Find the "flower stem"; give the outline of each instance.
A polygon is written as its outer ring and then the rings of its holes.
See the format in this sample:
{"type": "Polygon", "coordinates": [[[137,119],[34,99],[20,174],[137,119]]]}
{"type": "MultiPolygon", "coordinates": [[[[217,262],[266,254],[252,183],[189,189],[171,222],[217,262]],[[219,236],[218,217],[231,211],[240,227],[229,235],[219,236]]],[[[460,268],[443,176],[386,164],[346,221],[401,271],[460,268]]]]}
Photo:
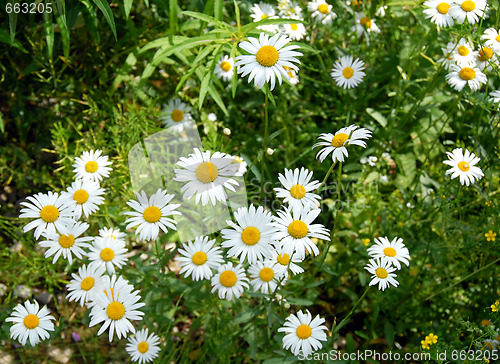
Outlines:
{"type": "Polygon", "coordinates": [[[266,82],[265,89],[266,87],[265,98],[265,123],[264,136],[262,144],[262,156],[260,174],[261,174],[260,189],[260,197],[262,201],[264,189],[264,180],[263,176],[264,174],[265,158],[267,147],[267,142],[269,131],[268,123],[269,125],[268,111],[269,87],[269,86],[266,82]]]}
{"type": "Polygon", "coordinates": [[[371,286],[368,286],[363,294],[358,300],[352,308],[346,317],[337,325],[332,329],[332,336],[334,336],[342,327],[346,325],[348,320],[353,313],[356,308],[363,299],[369,290],[371,286]]]}
{"type": "Polygon", "coordinates": [[[335,165],[336,165],[336,160],[335,163],[334,161],[328,171],[319,187],[317,188],[316,192],[319,193],[321,189],[325,184],[328,178],[332,172],[335,165]]]}

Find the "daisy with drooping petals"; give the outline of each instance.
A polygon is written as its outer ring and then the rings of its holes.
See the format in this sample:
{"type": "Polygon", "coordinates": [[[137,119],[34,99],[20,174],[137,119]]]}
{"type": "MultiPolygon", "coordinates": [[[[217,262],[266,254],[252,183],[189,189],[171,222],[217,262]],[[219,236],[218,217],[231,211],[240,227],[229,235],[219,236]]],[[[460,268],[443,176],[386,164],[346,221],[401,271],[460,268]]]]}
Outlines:
{"type": "Polygon", "coordinates": [[[225,222],[232,228],[221,230],[223,240],[222,245],[223,248],[230,248],[226,255],[234,257],[238,257],[242,263],[247,259],[250,264],[254,263],[258,260],[262,260],[270,254],[271,246],[271,240],[274,233],[274,229],[272,225],[272,215],[261,206],[257,208],[252,204],[248,207],[240,207],[234,214],[236,224],[229,220],[225,222]]]}
{"type": "Polygon", "coordinates": [[[102,196],[105,192],[104,188],[100,188],[99,184],[91,180],[77,179],[79,180],[74,181],[71,186],[67,188],[67,191],[61,193],[62,195],[66,195],[71,202],[74,213],[75,220],[79,220],[83,214],[87,218],[91,214],[99,210],[99,205],[104,204],[104,199],[102,196]]]}
{"type": "Polygon", "coordinates": [[[183,169],[174,169],[176,176],[173,181],[182,182],[186,182],[180,190],[184,193],[183,198],[190,200],[194,196],[197,205],[201,200],[203,206],[207,205],[209,201],[215,206],[217,200],[225,203],[227,196],[225,188],[235,192],[233,185],[238,186],[239,184],[236,180],[230,177],[238,177],[242,175],[238,170],[240,165],[233,163],[234,157],[230,156],[225,153],[207,151],[201,152],[198,148],[194,148],[194,152],[187,157],[180,157],[177,163],[183,169]]]}
{"type": "Polygon", "coordinates": [[[290,256],[297,255],[299,259],[304,259],[306,254],[306,250],[313,255],[319,255],[319,250],[311,238],[316,238],[330,241],[329,230],[325,228],[322,224],[312,224],[315,218],[320,214],[321,210],[317,209],[312,210],[301,208],[295,208],[290,210],[285,206],[283,211],[277,211],[277,216],[272,224],[276,228],[276,232],[273,238],[279,241],[277,246],[282,248],[290,256]]]}
{"type": "Polygon", "coordinates": [[[105,267],[109,274],[115,274],[115,265],[119,270],[127,261],[125,254],[127,251],[124,244],[111,238],[104,238],[96,237],[88,253],[88,257],[92,264],[101,265],[105,267]]]}
{"type": "Polygon", "coordinates": [[[134,362],[138,361],[140,364],[153,361],[158,355],[161,350],[159,345],[160,341],[158,336],[152,333],[148,336],[148,329],[146,328],[136,332],[134,337],[129,337],[127,345],[125,349],[129,354],[131,356],[131,360],[134,362]]]}
{"type": "Polygon", "coordinates": [[[365,75],[364,68],[364,62],[358,58],[354,60],[352,56],[342,56],[333,66],[330,73],[331,77],[336,81],[337,86],[342,87],[345,89],[355,88],[361,83],[365,75]]]}
{"type": "Polygon", "coordinates": [[[82,249],[86,248],[90,248],[90,244],[84,242],[93,241],[93,237],[79,237],[89,228],[89,224],[80,222],[73,222],[72,224],[64,225],[56,232],[43,234],[47,240],[39,242],[40,247],[49,248],[45,253],[45,259],[53,255],[54,257],[52,263],[55,263],[62,254],[63,258],[68,260],[69,264],[72,264],[72,254],[73,254],[80,259],[88,254],[82,249]]]}
{"type": "Polygon", "coordinates": [[[180,267],[182,267],[179,274],[185,273],[184,277],[192,276],[192,281],[197,281],[203,279],[210,279],[213,274],[212,269],[217,270],[219,265],[224,262],[224,261],[220,247],[214,245],[216,241],[215,239],[211,240],[206,236],[195,237],[194,242],[183,243],[183,248],[179,248],[180,257],[175,258],[176,261],[180,262],[180,267]]]}
{"type": "Polygon", "coordinates": [[[290,41],[287,35],[277,34],[270,38],[267,34],[261,33],[258,39],[251,37],[246,41],[240,43],[239,46],[251,55],[243,55],[236,57],[236,61],[235,66],[240,66],[238,72],[243,77],[250,73],[249,82],[253,80],[256,87],[262,88],[266,82],[270,82],[270,90],[274,89],[276,77],[280,85],[282,82],[282,77],[289,78],[288,73],[284,70],[283,66],[289,67],[298,72],[298,68],[295,63],[300,64],[300,61],[295,57],[302,56],[302,53],[293,50],[301,48],[297,45],[287,45],[290,41]]]}
{"type": "Polygon", "coordinates": [[[474,65],[469,66],[461,67],[457,65],[450,65],[451,72],[446,75],[446,79],[449,85],[453,87],[455,90],[460,91],[467,85],[474,91],[480,89],[481,85],[487,83],[487,78],[485,74],[478,68],[474,65]]]}
{"type": "Polygon", "coordinates": [[[455,23],[449,12],[450,7],[454,0],[427,0],[422,4],[428,8],[423,10],[423,13],[426,14],[426,18],[430,18],[431,21],[440,27],[446,27],[451,26],[455,23]]]}
{"type": "Polygon", "coordinates": [[[295,263],[300,263],[304,260],[299,258],[296,254],[291,257],[288,253],[286,253],[283,247],[279,247],[281,248],[271,250],[271,252],[267,260],[275,265],[275,271],[280,274],[283,274],[288,279],[288,268],[294,275],[304,272],[304,269],[295,263]]]}
{"type": "Polygon", "coordinates": [[[481,37],[482,40],[485,40],[485,44],[486,46],[491,48],[495,52],[500,52],[500,32],[496,30],[493,28],[489,28],[487,29],[486,29],[481,37]]]}
{"type": "Polygon", "coordinates": [[[475,60],[477,54],[472,47],[465,38],[461,38],[458,43],[454,48],[452,55],[457,65],[463,67],[470,66],[474,66],[475,60]]]}
{"type": "Polygon", "coordinates": [[[375,33],[381,33],[380,29],[375,22],[375,20],[369,17],[362,13],[355,13],[355,18],[356,24],[351,29],[352,31],[356,30],[358,37],[360,37],[364,34],[375,33]]]}
{"type": "Polygon", "coordinates": [[[392,266],[391,262],[383,258],[376,258],[374,259],[370,259],[368,264],[365,268],[368,272],[372,274],[372,279],[369,284],[370,286],[378,284],[378,288],[383,291],[391,285],[398,286],[399,282],[395,278],[397,277],[395,273],[392,273],[397,269],[392,266]]]}
{"type": "Polygon", "coordinates": [[[459,176],[461,184],[469,186],[471,183],[475,183],[475,181],[481,179],[484,175],[481,169],[475,166],[480,160],[480,158],[475,156],[475,154],[465,150],[465,154],[462,148],[456,148],[451,152],[447,152],[449,160],[444,161],[444,163],[452,167],[453,168],[446,170],[446,175],[451,174],[451,180],[459,176]]]}
{"type": "MultiPolygon", "coordinates": [[[[255,4],[250,8],[251,12],[250,17],[256,22],[263,20],[267,18],[272,19],[278,19],[277,15],[276,17],[275,7],[267,3],[260,2],[259,4],[255,4]]],[[[273,24],[269,24],[267,25],[262,25],[257,27],[257,29],[270,32],[275,33],[279,31],[279,25],[273,24]]]]}
{"type": "Polygon", "coordinates": [[[135,329],[129,320],[141,320],[144,313],[137,310],[145,305],[145,303],[137,302],[142,298],[138,295],[139,291],[132,291],[131,285],[123,284],[115,285],[113,289],[107,288],[104,292],[100,291],[96,292],[93,301],[95,303],[92,307],[90,314],[91,320],[88,327],[104,322],[97,334],[98,336],[104,332],[109,327],[109,340],[111,343],[115,331],[119,339],[126,336],[129,331],[134,332],[135,329]]]}
{"type": "Polygon", "coordinates": [[[332,24],[333,20],[336,19],[337,15],[336,13],[332,11],[332,5],[328,4],[325,0],[314,0],[309,2],[307,6],[309,11],[312,13],[311,16],[313,20],[319,21],[324,25],[328,25],[332,24]]]}
{"type": "Polygon", "coordinates": [[[90,266],[83,265],[78,270],[78,274],[72,273],[73,278],[67,286],[66,286],[69,292],[66,297],[70,301],[80,301],[80,306],[82,306],[87,302],[91,301],[96,291],[103,291],[106,287],[105,280],[103,279],[103,275],[106,270],[105,266],[101,265],[88,265],[90,266]]]}
{"type": "Polygon", "coordinates": [[[101,156],[102,152],[101,150],[91,150],[89,151],[84,151],[81,156],[75,158],[75,164],[73,164],[75,176],[76,179],[88,179],[98,183],[105,177],[109,177],[109,172],[113,169],[107,166],[112,165],[108,160],[108,156],[101,156]]]}
{"type": "Polygon", "coordinates": [[[230,57],[227,55],[225,55],[221,57],[214,70],[214,74],[220,79],[222,79],[227,82],[232,80],[234,72],[234,60],[230,57]]]}
{"type": "Polygon", "coordinates": [[[303,167],[299,170],[297,167],[294,171],[285,168],[284,175],[280,174],[279,173],[278,178],[284,188],[274,188],[277,198],[284,198],[284,203],[288,203],[289,207],[292,209],[296,207],[311,208],[318,208],[319,204],[320,196],[311,192],[317,189],[322,184],[316,180],[311,182],[314,173],[303,167]]]}
{"type": "Polygon", "coordinates": [[[484,17],[484,14],[487,9],[487,0],[456,0],[450,4],[449,14],[456,20],[458,24],[463,24],[466,18],[470,24],[474,24],[478,22],[480,18],[484,17]]]}
{"type": "Polygon", "coordinates": [[[326,326],[322,325],[326,320],[317,315],[313,320],[311,314],[307,309],[306,312],[298,311],[297,316],[293,314],[287,317],[283,326],[277,331],[286,333],[283,339],[283,345],[284,349],[289,349],[296,356],[301,355],[306,356],[323,347],[321,341],[326,341],[327,337],[324,331],[328,330],[326,326]]]}
{"type": "Polygon", "coordinates": [[[255,291],[259,291],[265,294],[270,294],[274,292],[279,285],[277,284],[284,285],[284,281],[282,278],[283,274],[279,271],[275,269],[275,264],[269,261],[265,262],[258,261],[251,265],[250,266],[248,271],[250,278],[253,278],[250,282],[253,287],[255,291]]]}
{"type": "Polygon", "coordinates": [[[401,262],[409,266],[410,255],[408,250],[403,243],[403,239],[395,237],[391,242],[386,236],[382,238],[374,238],[374,244],[367,249],[367,250],[371,257],[376,258],[384,258],[394,265],[398,270],[401,269],[401,262]]]}
{"type": "Polygon", "coordinates": [[[349,125],[351,126],[339,129],[335,134],[329,133],[322,133],[318,138],[319,140],[323,140],[323,142],[319,142],[313,145],[313,149],[319,146],[324,147],[317,153],[316,158],[323,162],[326,157],[331,153],[333,162],[339,161],[340,162],[344,162],[345,158],[343,157],[348,157],[348,152],[346,146],[351,144],[360,146],[366,149],[366,142],[361,139],[367,139],[371,137],[371,131],[364,128],[360,128],[356,125],[349,125]]]}
{"type": "MultiPolygon", "coordinates": [[[[293,23],[283,25],[284,31],[292,40],[300,40],[304,38],[306,34],[306,29],[303,23],[299,23],[299,22],[295,23],[291,22],[293,23]]],[[[304,20],[301,18],[297,17],[293,17],[289,19],[293,19],[304,20]]]]}
{"type": "Polygon", "coordinates": [[[117,240],[125,244],[125,240],[124,239],[126,236],[126,234],[122,232],[118,229],[103,227],[105,228],[100,229],[99,232],[99,236],[103,238],[111,238],[115,240],[117,240]]]}
{"type": "Polygon", "coordinates": [[[20,343],[24,346],[29,338],[31,346],[37,345],[42,340],[48,339],[51,335],[47,331],[54,331],[54,324],[49,320],[55,320],[46,306],[40,309],[37,300],[33,304],[27,301],[23,304],[18,304],[14,309],[10,317],[6,318],[4,322],[12,322],[15,324],[10,327],[10,335],[13,340],[18,339],[20,343]]]}
{"type": "Polygon", "coordinates": [[[244,175],[247,171],[247,164],[243,159],[242,157],[236,156],[235,155],[233,162],[231,163],[238,165],[238,172],[240,175],[244,175]]]}
{"type": "Polygon", "coordinates": [[[35,228],[34,235],[37,240],[43,232],[50,233],[54,233],[58,230],[62,229],[64,225],[70,225],[73,221],[73,211],[71,207],[71,201],[65,196],[49,191],[48,194],[39,193],[33,196],[28,196],[26,199],[30,202],[21,202],[21,205],[24,206],[21,210],[20,218],[34,218],[36,219],[24,226],[23,231],[26,232],[35,228]]]}
{"type": "Polygon", "coordinates": [[[490,97],[488,101],[496,105],[496,107],[500,107],[500,90],[493,90],[489,95],[490,97]]]}
{"type": "Polygon", "coordinates": [[[175,195],[166,193],[168,192],[159,188],[156,193],[152,195],[149,199],[144,191],[136,194],[138,201],[132,200],[126,202],[134,211],[130,211],[124,212],[124,215],[132,216],[124,222],[128,224],[125,229],[138,226],[135,233],[140,235],[141,240],[149,239],[154,241],[158,236],[160,229],[165,233],[168,233],[168,228],[176,230],[176,221],[166,216],[182,214],[176,210],[181,204],[169,204],[175,195]]]}
{"type": "Polygon", "coordinates": [[[479,50],[476,54],[476,63],[477,67],[481,70],[492,71],[494,66],[499,67],[500,66],[498,58],[494,51],[490,48],[485,46],[480,46],[479,50]]]}
{"type": "Polygon", "coordinates": [[[240,263],[234,268],[231,262],[230,262],[219,266],[218,272],[211,280],[212,289],[211,292],[218,291],[218,295],[220,299],[226,299],[230,302],[233,298],[239,298],[243,292],[245,288],[249,289],[248,281],[249,281],[245,274],[245,270],[240,263]]]}
{"type": "Polygon", "coordinates": [[[160,118],[165,128],[172,127],[180,127],[180,124],[192,120],[191,111],[191,107],[179,99],[171,99],[164,107],[162,112],[160,118]]]}

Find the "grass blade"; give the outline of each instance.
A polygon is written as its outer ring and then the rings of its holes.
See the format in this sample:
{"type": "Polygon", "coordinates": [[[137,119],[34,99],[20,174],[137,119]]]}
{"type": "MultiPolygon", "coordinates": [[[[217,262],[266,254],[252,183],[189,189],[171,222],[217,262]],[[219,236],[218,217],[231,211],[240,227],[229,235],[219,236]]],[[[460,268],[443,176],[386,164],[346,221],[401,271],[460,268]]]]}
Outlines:
{"type": "Polygon", "coordinates": [[[115,38],[116,41],[117,39],[116,27],[113,14],[109,5],[107,1],[101,0],[92,0],[103,13],[105,18],[109,25],[112,31],[115,38]]]}

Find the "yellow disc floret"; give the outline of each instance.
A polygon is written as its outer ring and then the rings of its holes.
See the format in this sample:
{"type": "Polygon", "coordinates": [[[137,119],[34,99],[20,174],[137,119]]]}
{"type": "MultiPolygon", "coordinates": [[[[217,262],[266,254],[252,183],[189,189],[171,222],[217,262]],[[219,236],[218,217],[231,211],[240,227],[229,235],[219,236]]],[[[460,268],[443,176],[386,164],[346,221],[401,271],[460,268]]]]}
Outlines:
{"type": "Polygon", "coordinates": [[[58,241],[61,247],[65,248],[69,248],[73,246],[75,241],[74,236],[70,234],[68,235],[62,235],[60,236],[58,241]]]}
{"type": "Polygon", "coordinates": [[[493,50],[487,47],[483,47],[478,53],[478,59],[483,62],[487,61],[487,60],[492,58],[494,54],[493,50]]]}
{"type": "Polygon", "coordinates": [[[48,223],[52,223],[52,222],[56,221],[59,216],[59,211],[56,207],[51,205],[46,205],[48,206],[44,206],[40,212],[40,216],[42,220],[48,223]]]}
{"type": "Polygon", "coordinates": [[[462,45],[457,48],[458,53],[462,56],[467,56],[469,53],[469,51],[467,47],[462,45]]]}
{"type": "Polygon", "coordinates": [[[346,67],[342,72],[343,76],[347,79],[351,79],[354,74],[354,72],[353,68],[349,67],[346,67]]]}
{"type": "Polygon", "coordinates": [[[448,3],[443,2],[443,3],[438,4],[436,8],[439,13],[443,14],[447,14],[449,10],[450,6],[448,3]]]}
{"type": "Polygon", "coordinates": [[[327,4],[320,4],[317,9],[317,10],[323,14],[328,14],[329,10],[329,8],[327,4]]]}
{"type": "Polygon", "coordinates": [[[199,266],[205,264],[205,263],[207,260],[207,256],[205,252],[199,251],[194,254],[193,253],[192,259],[193,263],[199,266]]]}
{"type": "Polygon", "coordinates": [[[343,146],[346,141],[349,137],[347,134],[343,133],[338,133],[333,137],[331,142],[332,146],[336,147],[338,148],[343,146]]]}
{"type": "Polygon", "coordinates": [[[262,46],[257,52],[256,55],[256,59],[259,64],[265,67],[271,67],[276,64],[279,58],[279,54],[275,47],[270,45],[264,45],[266,46],[262,46]]]}
{"type": "Polygon", "coordinates": [[[394,248],[390,247],[386,247],[383,252],[387,256],[392,257],[396,256],[396,250],[394,248]]]}
{"type": "Polygon", "coordinates": [[[148,343],[143,341],[138,344],[137,349],[141,354],[143,354],[147,352],[149,348],[149,344],[148,343]]]}
{"type": "Polygon", "coordinates": [[[298,327],[297,326],[296,332],[297,336],[301,339],[304,340],[310,337],[312,333],[312,330],[309,325],[303,324],[298,327]]]}
{"type": "Polygon", "coordinates": [[[474,79],[476,75],[474,69],[473,69],[469,67],[463,67],[459,72],[459,77],[463,80],[472,80],[474,79]]]}
{"type": "Polygon", "coordinates": [[[90,161],[86,163],[85,168],[85,169],[88,173],[92,173],[96,172],[98,168],[98,164],[94,161],[90,161]]]}
{"type": "Polygon", "coordinates": [[[161,210],[156,206],[149,206],[144,210],[143,215],[144,219],[148,222],[151,223],[155,223],[159,221],[161,219],[162,215],[161,210]]]}
{"type": "Polygon", "coordinates": [[[466,172],[469,171],[470,167],[470,166],[467,162],[463,161],[462,161],[458,163],[458,168],[462,171],[466,172]]]}
{"type": "Polygon", "coordinates": [[[100,256],[102,260],[107,262],[112,260],[113,259],[115,255],[113,250],[109,248],[105,248],[101,250],[100,256]]]}
{"type": "Polygon", "coordinates": [[[28,314],[24,319],[24,324],[27,329],[32,329],[36,328],[39,324],[39,319],[36,315],[32,314],[28,314]]]}
{"type": "Polygon", "coordinates": [[[220,66],[223,71],[227,72],[231,70],[231,64],[228,62],[225,61],[221,62],[220,66]]]}
{"type": "Polygon", "coordinates": [[[86,190],[80,189],[76,191],[75,191],[73,195],[73,200],[77,202],[77,204],[83,204],[88,201],[89,196],[88,192],[86,190]]]}
{"type": "Polygon", "coordinates": [[[220,283],[225,287],[231,287],[235,285],[237,281],[237,277],[235,273],[234,272],[230,270],[225,270],[227,271],[222,272],[219,279],[220,283]]]}
{"type": "Polygon", "coordinates": [[[93,277],[87,277],[83,279],[81,283],[81,289],[87,291],[91,289],[94,286],[95,282],[95,281],[93,277]]]}
{"type": "Polygon", "coordinates": [[[282,265],[287,266],[289,262],[290,259],[289,254],[285,253],[282,255],[278,255],[277,257],[277,261],[282,265]]]}
{"type": "Polygon", "coordinates": [[[243,230],[241,234],[241,238],[244,244],[252,246],[259,242],[260,238],[260,232],[257,228],[253,227],[248,227],[243,230]]]}
{"type": "Polygon", "coordinates": [[[290,193],[293,198],[297,199],[301,199],[305,196],[306,192],[305,187],[299,184],[295,184],[297,185],[292,186],[290,190],[290,193]]]}
{"type": "Polygon", "coordinates": [[[308,231],[308,229],[307,224],[300,220],[296,220],[289,224],[288,228],[288,232],[293,238],[298,239],[303,238],[307,235],[308,231]]]}
{"type": "Polygon", "coordinates": [[[203,183],[210,183],[214,181],[218,176],[218,169],[216,165],[210,162],[203,162],[196,168],[196,172],[195,173],[198,180],[203,183]]]}
{"type": "Polygon", "coordinates": [[[261,269],[259,273],[259,276],[262,281],[267,282],[271,281],[274,277],[274,273],[273,269],[266,267],[262,269],[261,269]]]}
{"type": "Polygon", "coordinates": [[[173,121],[178,122],[182,121],[184,117],[184,113],[180,110],[176,109],[171,113],[171,117],[173,121]]]}
{"type": "Polygon", "coordinates": [[[363,26],[367,29],[371,28],[372,24],[372,22],[370,18],[368,17],[364,17],[360,19],[360,24],[363,26]]]}
{"type": "Polygon", "coordinates": [[[381,267],[376,269],[376,275],[380,278],[384,279],[387,278],[388,274],[387,270],[383,268],[382,269],[381,267]]]}
{"type": "Polygon", "coordinates": [[[113,320],[118,320],[122,318],[125,314],[125,309],[124,305],[120,302],[111,302],[107,307],[106,312],[109,318],[113,320]]]}
{"type": "Polygon", "coordinates": [[[476,6],[475,5],[474,1],[466,0],[461,5],[462,10],[466,12],[470,12],[474,10],[476,6]]]}

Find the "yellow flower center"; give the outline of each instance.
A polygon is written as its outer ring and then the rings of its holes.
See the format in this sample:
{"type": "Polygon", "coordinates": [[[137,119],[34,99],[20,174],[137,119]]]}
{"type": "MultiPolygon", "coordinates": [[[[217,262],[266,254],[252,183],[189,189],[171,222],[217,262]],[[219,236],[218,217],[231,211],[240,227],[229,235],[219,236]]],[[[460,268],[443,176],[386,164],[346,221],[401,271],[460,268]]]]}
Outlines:
{"type": "Polygon", "coordinates": [[[353,68],[350,67],[346,67],[342,72],[343,76],[347,79],[349,79],[353,76],[354,72],[353,68]]]}
{"type": "Polygon", "coordinates": [[[173,121],[178,122],[182,121],[184,117],[184,113],[180,110],[176,109],[171,113],[171,117],[173,121]]]}
{"type": "Polygon", "coordinates": [[[263,13],[260,20],[262,20],[268,17],[268,15],[264,14],[263,13]]]}
{"type": "Polygon", "coordinates": [[[162,215],[161,210],[156,206],[149,206],[144,210],[143,215],[144,219],[148,222],[151,223],[155,223],[159,221],[161,219],[162,215]]]}
{"type": "Polygon", "coordinates": [[[125,314],[125,308],[123,304],[119,302],[111,302],[107,307],[106,311],[109,318],[113,320],[118,320],[122,318],[125,314]]]}
{"type": "Polygon", "coordinates": [[[310,337],[312,332],[312,330],[309,325],[303,324],[296,328],[296,333],[299,338],[304,340],[310,337]]]}
{"type": "Polygon", "coordinates": [[[328,5],[326,4],[321,4],[319,5],[317,10],[323,14],[328,14],[329,10],[328,5]]]}
{"type": "Polygon", "coordinates": [[[137,350],[142,354],[146,353],[148,351],[149,347],[148,343],[144,342],[140,342],[137,347],[137,350]]]}
{"type": "Polygon", "coordinates": [[[73,246],[75,241],[74,236],[70,234],[68,235],[62,235],[59,237],[59,241],[58,241],[61,247],[65,248],[69,248],[73,246]]]}
{"type": "Polygon", "coordinates": [[[438,4],[436,9],[437,9],[438,12],[442,14],[447,14],[449,10],[450,6],[448,3],[443,2],[443,3],[438,4]]]}
{"type": "Polygon", "coordinates": [[[77,203],[78,204],[83,204],[88,201],[89,196],[88,192],[86,190],[80,189],[76,191],[75,191],[73,195],[73,201],[74,199],[77,203]]]}
{"type": "Polygon", "coordinates": [[[235,273],[234,272],[230,270],[225,270],[227,271],[222,272],[219,279],[221,284],[225,287],[231,287],[235,285],[237,281],[237,277],[235,273]]]}
{"type": "Polygon", "coordinates": [[[274,46],[268,45],[264,45],[266,46],[262,46],[257,52],[256,55],[256,59],[259,64],[265,67],[272,67],[278,61],[279,57],[279,56],[278,52],[274,46]]]}
{"type": "Polygon", "coordinates": [[[207,260],[207,256],[205,252],[199,251],[194,254],[193,253],[192,259],[193,263],[199,266],[205,264],[205,263],[207,260]]]}
{"type": "Polygon", "coordinates": [[[343,133],[338,133],[333,137],[331,142],[332,146],[336,147],[338,148],[343,146],[345,142],[349,137],[347,134],[343,133]]]}
{"type": "Polygon", "coordinates": [[[293,31],[297,31],[298,27],[297,24],[291,24],[290,26],[293,31]]]}
{"type": "Polygon", "coordinates": [[[475,72],[472,68],[468,67],[465,67],[459,71],[459,77],[464,80],[471,80],[475,78],[475,72]]]}
{"type": "Polygon", "coordinates": [[[493,50],[487,47],[483,47],[478,53],[478,59],[483,62],[487,61],[487,60],[492,58],[494,53],[493,50]]]}
{"type": "Polygon", "coordinates": [[[97,163],[94,161],[88,161],[85,166],[85,170],[89,173],[93,173],[97,171],[98,167],[97,163]]]}
{"type": "Polygon", "coordinates": [[[500,42],[500,35],[499,35],[495,37],[495,40],[498,42],[500,42]]]}
{"type": "Polygon", "coordinates": [[[458,163],[458,168],[463,171],[466,172],[470,169],[470,165],[464,161],[462,161],[458,163]]]}
{"type": "Polygon", "coordinates": [[[36,315],[32,314],[28,314],[24,319],[24,324],[27,329],[32,329],[36,328],[39,324],[39,319],[36,315]]]}
{"type": "Polygon", "coordinates": [[[231,70],[231,64],[228,62],[225,61],[221,62],[220,66],[223,71],[227,72],[231,70]]]}
{"type": "Polygon", "coordinates": [[[271,281],[274,277],[274,271],[270,268],[266,267],[262,269],[261,268],[259,275],[260,279],[265,282],[267,282],[271,281]]]}
{"type": "Polygon", "coordinates": [[[52,223],[52,222],[56,221],[59,216],[59,211],[56,207],[51,205],[46,205],[48,206],[44,206],[40,212],[40,216],[42,220],[48,223],[52,223]]]}
{"type": "Polygon", "coordinates": [[[383,279],[387,278],[388,274],[388,271],[387,273],[386,269],[380,267],[376,269],[376,274],[378,277],[383,279]]]}
{"type": "Polygon", "coordinates": [[[302,238],[306,236],[308,232],[308,229],[307,224],[300,220],[296,220],[289,224],[288,228],[288,232],[293,238],[298,239],[302,238]]]}
{"type": "Polygon", "coordinates": [[[372,24],[372,22],[370,18],[368,17],[364,17],[360,19],[360,24],[366,28],[368,29],[371,28],[372,24]]]}
{"type": "Polygon", "coordinates": [[[384,250],[384,254],[387,256],[392,257],[396,256],[396,250],[394,248],[390,247],[386,247],[384,250]]]}
{"type": "Polygon", "coordinates": [[[290,259],[289,254],[285,253],[282,255],[278,255],[277,257],[277,261],[282,265],[287,266],[289,262],[290,259]]]}
{"type": "Polygon", "coordinates": [[[101,250],[100,256],[102,260],[108,262],[106,261],[111,261],[114,257],[115,255],[113,250],[109,248],[105,248],[101,250]]]}
{"type": "Polygon", "coordinates": [[[95,281],[93,277],[87,277],[83,279],[81,283],[81,289],[87,291],[91,289],[94,286],[95,282],[95,281]]]}
{"type": "Polygon", "coordinates": [[[295,184],[297,185],[292,186],[290,190],[290,193],[293,198],[297,199],[301,199],[305,196],[306,192],[305,187],[299,184],[295,184]]]}
{"type": "Polygon", "coordinates": [[[198,180],[203,183],[210,183],[214,181],[218,176],[218,169],[216,165],[210,162],[202,162],[197,168],[195,173],[198,180]]]}
{"type": "Polygon", "coordinates": [[[467,47],[462,45],[457,48],[458,53],[462,56],[467,56],[469,53],[469,51],[467,47]]]}
{"type": "Polygon", "coordinates": [[[470,12],[474,10],[476,6],[475,5],[474,1],[466,0],[461,5],[462,10],[466,12],[470,12]]]}
{"type": "Polygon", "coordinates": [[[251,246],[256,244],[260,239],[260,232],[257,228],[253,227],[247,227],[242,231],[241,236],[242,241],[247,245],[251,246]]]}

